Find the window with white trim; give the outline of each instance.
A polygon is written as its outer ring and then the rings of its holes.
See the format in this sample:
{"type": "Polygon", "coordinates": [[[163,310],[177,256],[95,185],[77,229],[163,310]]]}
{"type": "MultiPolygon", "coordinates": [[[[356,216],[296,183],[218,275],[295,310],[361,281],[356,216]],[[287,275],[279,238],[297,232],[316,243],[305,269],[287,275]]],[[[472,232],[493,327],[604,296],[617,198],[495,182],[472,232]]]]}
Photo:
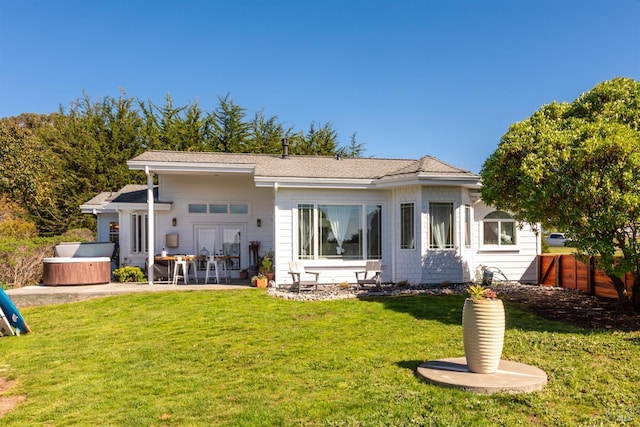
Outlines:
{"type": "Polygon", "coordinates": [[[297,209],[298,229],[297,243],[299,259],[380,259],[382,255],[381,228],[381,205],[372,205],[362,204],[352,205],[330,204],[299,204],[297,209]]]}
{"type": "Polygon", "coordinates": [[[247,215],[249,212],[249,204],[245,203],[209,203],[211,204],[203,203],[191,203],[187,205],[189,214],[220,214],[243,215],[247,215]]]}
{"type": "Polygon", "coordinates": [[[400,218],[401,222],[400,227],[400,249],[415,249],[415,210],[414,203],[400,203],[400,218]]]}
{"type": "Polygon", "coordinates": [[[118,243],[119,241],[119,223],[117,222],[109,222],[109,241],[111,242],[118,243]]]}
{"type": "Polygon", "coordinates": [[[516,245],[516,226],[515,221],[512,216],[505,212],[501,211],[494,211],[485,216],[483,220],[483,224],[482,228],[483,232],[483,245],[502,246],[512,246],[516,245]]]}
{"type": "Polygon", "coordinates": [[[454,226],[453,203],[447,202],[429,202],[430,224],[430,234],[429,249],[450,249],[454,248],[454,226]]]}
{"type": "Polygon", "coordinates": [[[465,232],[464,239],[464,244],[467,249],[471,246],[471,242],[472,222],[471,217],[472,213],[470,204],[464,204],[464,228],[465,232]]]}
{"type": "Polygon", "coordinates": [[[147,236],[148,234],[148,214],[135,213],[131,215],[131,253],[144,253],[148,252],[147,236]]]}

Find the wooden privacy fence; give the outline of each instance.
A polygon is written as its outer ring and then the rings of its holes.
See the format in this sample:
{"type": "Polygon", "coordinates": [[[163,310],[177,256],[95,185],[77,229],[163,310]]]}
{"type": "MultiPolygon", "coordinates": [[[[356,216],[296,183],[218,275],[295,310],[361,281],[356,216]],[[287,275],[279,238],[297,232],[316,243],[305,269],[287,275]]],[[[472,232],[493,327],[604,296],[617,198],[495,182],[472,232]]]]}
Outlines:
{"type": "MultiPolygon", "coordinates": [[[[582,262],[578,260],[572,255],[543,254],[538,256],[538,285],[553,286],[580,290],[590,295],[607,298],[619,298],[611,280],[601,271],[595,268],[596,261],[593,256],[589,257],[587,263],[582,262]]],[[[627,291],[630,297],[633,283],[633,275],[627,272],[623,279],[627,291]]]]}

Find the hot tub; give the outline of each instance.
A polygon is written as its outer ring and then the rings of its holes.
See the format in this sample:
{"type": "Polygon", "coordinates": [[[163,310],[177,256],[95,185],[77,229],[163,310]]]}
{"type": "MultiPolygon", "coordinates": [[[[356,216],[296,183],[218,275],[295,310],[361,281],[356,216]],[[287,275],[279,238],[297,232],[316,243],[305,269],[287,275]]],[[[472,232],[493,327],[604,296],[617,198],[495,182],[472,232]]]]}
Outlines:
{"type": "Polygon", "coordinates": [[[88,285],[109,283],[111,276],[111,259],[108,257],[83,257],[79,258],[61,257],[43,258],[43,285],[47,286],[70,285],[88,285]]]}

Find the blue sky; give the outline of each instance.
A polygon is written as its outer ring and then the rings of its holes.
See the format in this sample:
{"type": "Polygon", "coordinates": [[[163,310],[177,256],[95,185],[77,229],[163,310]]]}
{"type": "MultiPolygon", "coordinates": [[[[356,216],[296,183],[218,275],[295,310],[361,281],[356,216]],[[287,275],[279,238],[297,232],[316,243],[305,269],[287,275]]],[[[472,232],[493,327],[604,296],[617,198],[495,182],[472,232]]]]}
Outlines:
{"type": "Polygon", "coordinates": [[[0,117],[14,116],[24,112],[50,113],[67,106],[86,92],[93,100],[121,93],[162,105],[168,93],[178,106],[197,101],[201,108],[211,112],[226,93],[251,116],[258,111],[276,117],[287,126],[306,131],[311,123],[331,123],[345,146],[354,132],[370,157],[417,158],[427,154],[477,173],[511,124],[524,119],[550,101],[571,101],[603,80],[621,76],[640,80],[640,0],[556,0],[416,1],[338,0],[308,1],[248,0],[174,1],[0,0],[0,117]]]}

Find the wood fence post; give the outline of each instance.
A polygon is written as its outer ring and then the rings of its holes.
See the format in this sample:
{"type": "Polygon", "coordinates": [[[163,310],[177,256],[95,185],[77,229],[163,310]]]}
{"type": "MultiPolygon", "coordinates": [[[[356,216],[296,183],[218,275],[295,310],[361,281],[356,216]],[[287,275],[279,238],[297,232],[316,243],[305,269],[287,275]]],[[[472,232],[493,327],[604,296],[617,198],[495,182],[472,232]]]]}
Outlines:
{"type": "Polygon", "coordinates": [[[592,296],[596,295],[595,294],[594,282],[595,280],[595,264],[593,256],[589,256],[587,260],[587,293],[592,296]]]}
{"type": "Polygon", "coordinates": [[[558,287],[562,287],[561,278],[561,267],[562,269],[561,260],[561,256],[556,254],[555,259],[556,268],[555,273],[555,286],[558,287]]]}

